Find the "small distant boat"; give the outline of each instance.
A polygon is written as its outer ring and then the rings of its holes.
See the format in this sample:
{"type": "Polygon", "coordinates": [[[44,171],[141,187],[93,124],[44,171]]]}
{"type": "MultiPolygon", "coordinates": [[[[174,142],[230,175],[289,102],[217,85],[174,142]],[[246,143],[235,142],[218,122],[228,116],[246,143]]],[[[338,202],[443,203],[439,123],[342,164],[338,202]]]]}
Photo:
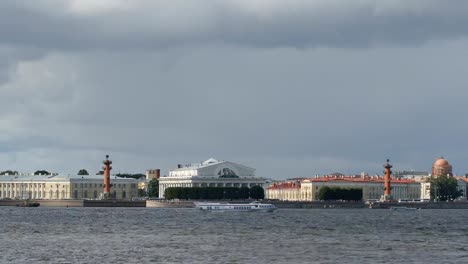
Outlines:
{"type": "Polygon", "coordinates": [[[220,203],[215,203],[195,202],[195,208],[200,210],[215,211],[260,211],[271,212],[277,209],[276,208],[273,204],[264,204],[256,201],[248,204],[242,204],[220,203]]]}
{"type": "Polygon", "coordinates": [[[420,208],[406,207],[397,206],[393,206],[389,208],[390,210],[399,211],[415,211],[419,209],[420,208]]]}

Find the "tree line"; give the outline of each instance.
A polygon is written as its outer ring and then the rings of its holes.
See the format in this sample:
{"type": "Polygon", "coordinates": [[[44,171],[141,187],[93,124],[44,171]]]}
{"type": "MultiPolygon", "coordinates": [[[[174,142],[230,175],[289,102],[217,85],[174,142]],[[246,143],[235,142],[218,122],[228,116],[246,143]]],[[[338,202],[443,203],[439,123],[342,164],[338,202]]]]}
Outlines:
{"type": "Polygon", "coordinates": [[[436,201],[449,201],[454,200],[462,195],[462,192],[458,190],[458,186],[457,179],[451,176],[443,175],[438,176],[432,176],[426,181],[431,183],[431,187],[430,194],[432,199],[436,201]]]}
{"type": "Polygon", "coordinates": [[[363,194],[363,193],[362,189],[358,188],[350,188],[330,187],[326,186],[321,188],[319,192],[318,197],[320,200],[339,200],[354,201],[358,201],[362,200],[363,194]]]}
{"type": "Polygon", "coordinates": [[[166,189],[164,193],[166,199],[189,199],[193,200],[202,199],[210,200],[229,199],[264,199],[264,191],[262,187],[258,186],[254,186],[250,188],[246,187],[236,188],[238,187],[170,187],[166,189]]]}
{"type": "Polygon", "coordinates": [[[146,176],[145,174],[137,173],[138,174],[122,173],[118,173],[114,175],[117,177],[124,178],[132,178],[136,179],[145,178],[146,176]]]}

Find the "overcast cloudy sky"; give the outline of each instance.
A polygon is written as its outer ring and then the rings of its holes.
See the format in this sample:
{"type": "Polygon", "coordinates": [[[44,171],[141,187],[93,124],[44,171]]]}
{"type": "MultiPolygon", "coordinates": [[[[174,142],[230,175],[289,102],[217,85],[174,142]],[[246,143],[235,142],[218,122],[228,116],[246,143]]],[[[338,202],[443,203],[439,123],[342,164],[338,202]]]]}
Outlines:
{"type": "Polygon", "coordinates": [[[202,161],[211,157],[236,162],[256,168],[259,177],[285,178],[337,172],[381,174],[384,160],[390,157],[396,170],[408,169],[429,170],[435,158],[442,155],[451,162],[457,175],[468,172],[468,111],[466,102],[468,95],[468,1],[404,0],[288,0],[207,0],[203,1],[83,0],[2,0],[0,4],[0,148],[0,168],[29,172],[40,169],[73,174],[83,167],[93,173],[99,170],[105,154],[110,154],[114,162],[114,172],[142,172],[149,168],[161,168],[164,174],[178,164],[202,161]]]}

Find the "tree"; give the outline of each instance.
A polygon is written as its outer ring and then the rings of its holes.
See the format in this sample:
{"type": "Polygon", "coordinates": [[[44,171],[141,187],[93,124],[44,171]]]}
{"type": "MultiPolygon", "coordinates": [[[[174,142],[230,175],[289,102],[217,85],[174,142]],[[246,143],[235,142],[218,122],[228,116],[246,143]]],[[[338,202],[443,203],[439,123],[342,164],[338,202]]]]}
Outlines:
{"type": "Polygon", "coordinates": [[[357,201],[362,200],[363,192],[362,194],[362,189],[358,188],[349,188],[331,187],[325,186],[321,188],[320,188],[318,196],[319,200],[336,200],[357,201]]]}
{"type": "Polygon", "coordinates": [[[146,176],[145,174],[137,173],[138,174],[122,173],[118,173],[114,175],[117,177],[124,178],[132,178],[136,179],[145,178],[146,176]]]}
{"type": "Polygon", "coordinates": [[[88,171],[85,169],[81,169],[80,171],[79,169],[78,175],[89,175],[88,171]]]}
{"type": "Polygon", "coordinates": [[[142,189],[138,189],[138,197],[146,197],[147,195],[146,191],[142,189]]]}
{"type": "Polygon", "coordinates": [[[427,180],[431,185],[431,199],[434,199],[438,201],[442,201],[453,200],[457,198],[462,195],[458,188],[458,184],[456,179],[451,176],[442,175],[440,176],[432,176],[427,180]]]}
{"type": "Polygon", "coordinates": [[[320,188],[318,195],[318,199],[321,200],[334,200],[334,197],[333,192],[330,187],[326,186],[320,188]]]}
{"type": "Polygon", "coordinates": [[[45,170],[36,170],[38,171],[34,172],[34,175],[50,175],[52,174],[45,170]]]}
{"type": "Polygon", "coordinates": [[[159,195],[159,180],[157,179],[153,179],[149,181],[147,191],[148,197],[158,197],[159,195]]]}
{"type": "Polygon", "coordinates": [[[255,199],[264,199],[265,194],[264,193],[264,189],[260,186],[254,186],[250,188],[249,192],[250,198],[255,199]]]}
{"type": "Polygon", "coordinates": [[[248,199],[249,197],[249,188],[247,187],[241,187],[239,190],[239,199],[248,199]]]}

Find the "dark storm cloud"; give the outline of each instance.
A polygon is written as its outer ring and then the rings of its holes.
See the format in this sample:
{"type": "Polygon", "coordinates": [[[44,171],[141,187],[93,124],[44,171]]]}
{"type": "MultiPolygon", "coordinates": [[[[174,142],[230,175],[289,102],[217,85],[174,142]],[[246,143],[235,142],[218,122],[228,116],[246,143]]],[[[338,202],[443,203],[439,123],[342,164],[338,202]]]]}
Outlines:
{"type": "Polygon", "coordinates": [[[463,36],[468,33],[468,3],[464,1],[444,1],[428,0],[406,1],[373,1],[369,0],[348,2],[338,1],[245,1],[104,1],[100,4],[92,1],[46,1],[22,2],[9,0],[0,2],[0,35],[5,36],[0,39],[2,44],[31,46],[49,49],[74,50],[87,49],[152,49],[165,48],[179,45],[225,43],[262,47],[279,47],[283,46],[302,47],[328,46],[345,47],[367,46],[382,43],[407,44],[418,44],[428,40],[463,36]]]}
{"type": "Polygon", "coordinates": [[[0,162],[23,171],[46,168],[74,173],[82,166],[94,172],[104,154],[111,153],[117,169],[139,172],[151,167],[171,169],[178,163],[197,162],[211,157],[239,162],[256,168],[260,176],[282,178],[340,171],[348,173],[381,172],[381,163],[387,158],[394,160],[396,169],[427,169],[435,156],[445,155],[461,173],[468,155],[461,150],[468,127],[465,121],[464,99],[468,96],[466,78],[468,74],[464,57],[468,57],[466,40],[467,4],[463,1],[273,1],[133,1],[101,0],[51,1],[0,1],[0,97],[3,103],[0,120],[0,162]]]}

